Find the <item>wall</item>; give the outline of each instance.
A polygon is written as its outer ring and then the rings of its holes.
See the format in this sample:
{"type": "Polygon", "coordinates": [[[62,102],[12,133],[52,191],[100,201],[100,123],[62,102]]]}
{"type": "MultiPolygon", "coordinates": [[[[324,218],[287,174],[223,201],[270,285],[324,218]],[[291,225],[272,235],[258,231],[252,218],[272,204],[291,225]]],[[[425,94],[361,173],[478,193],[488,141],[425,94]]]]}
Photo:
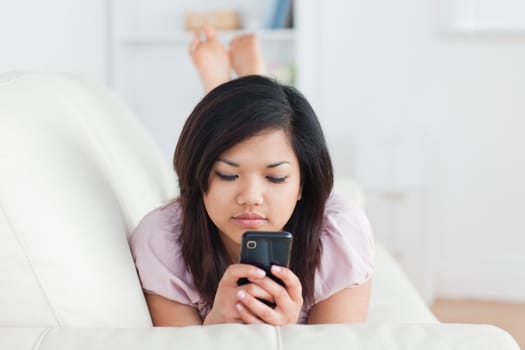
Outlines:
{"type": "Polygon", "coordinates": [[[82,73],[104,81],[106,77],[106,0],[86,1],[50,0],[44,1],[18,0],[16,1],[2,1],[0,13],[0,41],[2,48],[0,58],[0,72],[12,70],[52,70],[82,73]]]}
{"type": "Polygon", "coordinates": [[[369,193],[368,209],[379,239],[388,241],[428,299],[434,295],[460,297],[495,298],[525,301],[525,234],[524,206],[525,190],[525,137],[525,31],[482,31],[478,33],[459,32],[443,26],[443,1],[339,1],[326,2],[316,11],[321,32],[318,62],[322,67],[318,75],[318,107],[332,148],[338,172],[356,175],[369,193]]]}

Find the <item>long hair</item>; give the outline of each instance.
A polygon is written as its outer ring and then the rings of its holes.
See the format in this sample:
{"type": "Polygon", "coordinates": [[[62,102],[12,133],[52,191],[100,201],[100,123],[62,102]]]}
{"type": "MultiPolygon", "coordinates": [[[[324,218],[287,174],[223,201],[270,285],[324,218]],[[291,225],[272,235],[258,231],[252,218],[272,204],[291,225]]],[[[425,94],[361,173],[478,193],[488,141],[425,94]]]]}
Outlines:
{"type": "Polygon", "coordinates": [[[232,80],[217,87],[206,95],[198,104],[187,119],[180,136],[174,154],[174,167],[178,176],[182,214],[179,241],[186,266],[192,275],[194,284],[206,306],[211,307],[221,278],[228,264],[226,251],[220,239],[217,228],[208,216],[204,205],[203,194],[207,192],[210,171],[221,154],[237,144],[265,130],[283,130],[290,140],[300,166],[302,195],[284,229],[293,234],[290,267],[302,282],[304,302],[313,302],[315,273],[319,263],[322,249],[320,239],[325,205],[333,185],[333,168],[322,129],[314,111],[303,95],[294,88],[282,85],[268,78],[253,75],[232,80]]]}

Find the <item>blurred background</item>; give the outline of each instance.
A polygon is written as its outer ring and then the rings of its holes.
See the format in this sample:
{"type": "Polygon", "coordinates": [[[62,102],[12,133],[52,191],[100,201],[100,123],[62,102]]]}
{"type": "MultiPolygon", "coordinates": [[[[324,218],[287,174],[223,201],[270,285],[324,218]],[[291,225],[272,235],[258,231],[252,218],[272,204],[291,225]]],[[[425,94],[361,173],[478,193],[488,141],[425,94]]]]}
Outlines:
{"type": "Polygon", "coordinates": [[[394,254],[435,314],[444,321],[496,323],[515,334],[525,328],[525,1],[519,0],[322,0],[103,0],[81,1],[57,0],[0,1],[0,70],[51,70],[85,74],[112,87],[128,101],[157,140],[169,162],[183,122],[203,93],[187,52],[192,30],[207,22],[221,29],[220,38],[226,43],[239,32],[258,32],[270,74],[284,83],[296,85],[310,99],[322,122],[338,175],[354,176],[366,192],[366,208],[378,240],[394,254]]]}

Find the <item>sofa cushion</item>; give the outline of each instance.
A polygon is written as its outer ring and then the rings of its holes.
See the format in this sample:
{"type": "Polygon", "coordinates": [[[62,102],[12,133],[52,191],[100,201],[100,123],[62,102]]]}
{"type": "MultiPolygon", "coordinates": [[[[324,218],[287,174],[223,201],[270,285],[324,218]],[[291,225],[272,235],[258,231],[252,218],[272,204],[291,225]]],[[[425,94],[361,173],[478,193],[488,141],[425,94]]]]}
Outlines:
{"type": "Polygon", "coordinates": [[[127,243],[127,236],[144,214],[159,203],[175,195],[175,180],[153,141],[123,102],[107,89],[87,80],[61,75],[37,73],[11,73],[0,77],[0,271],[0,325],[23,326],[143,326],[151,323],[127,243]]]}
{"type": "Polygon", "coordinates": [[[221,325],[185,327],[158,327],[146,329],[60,329],[0,328],[0,348],[14,350],[65,350],[118,349],[135,350],[201,349],[228,350],[276,350],[281,349],[292,350],[345,349],[374,350],[392,349],[415,350],[446,350],[450,349],[477,350],[519,350],[519,346],[508,333],[496,327],[484,325],[434,324],[328,325],[297,325],[282,327],[275,327],[267,325],[249,325],[225,324],[221,325]]]}

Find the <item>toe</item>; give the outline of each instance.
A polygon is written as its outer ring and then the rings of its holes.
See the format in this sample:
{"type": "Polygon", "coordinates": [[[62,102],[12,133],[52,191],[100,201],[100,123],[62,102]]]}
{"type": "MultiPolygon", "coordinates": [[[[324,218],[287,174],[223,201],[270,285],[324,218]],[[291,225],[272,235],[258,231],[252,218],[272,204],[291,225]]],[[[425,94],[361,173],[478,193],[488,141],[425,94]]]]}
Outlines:
{"type": "Polygon", "coordinates": [[[204,29],[204,33],[206,37],[206,40],[212,40],[216,38],[216,31],[213,27],[209,26],[206,26],[204,29]]]}
{"type": "Polygon", "coordinates": [[[196,34],[192,40],[190,44],[189,49],[190,53],[192,53],[197,49],[200,44],[200,41],[198,37],[196,36],[198,35],[196,32],[196,34]]]}

